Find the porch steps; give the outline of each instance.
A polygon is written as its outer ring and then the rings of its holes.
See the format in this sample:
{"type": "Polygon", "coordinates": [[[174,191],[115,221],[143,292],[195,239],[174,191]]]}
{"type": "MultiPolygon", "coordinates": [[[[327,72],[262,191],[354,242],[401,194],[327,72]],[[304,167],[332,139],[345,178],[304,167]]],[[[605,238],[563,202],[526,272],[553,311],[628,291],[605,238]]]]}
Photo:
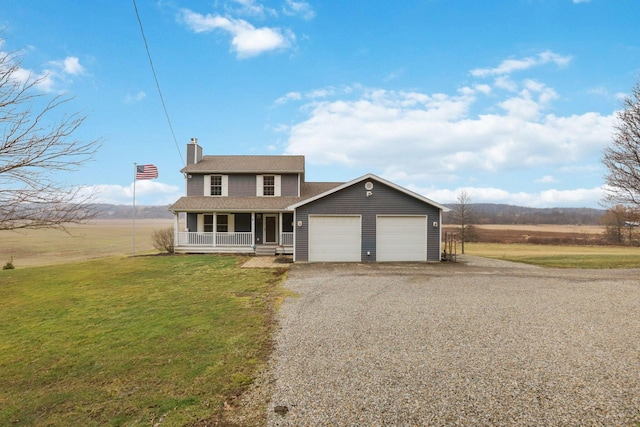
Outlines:
{"type": "Polygon", "coordinates": [[[275,245],[257,245],[255,251],[255,255],[258,256],[272,256],[276,255],[276,250],[277,246],[275,245]]]}

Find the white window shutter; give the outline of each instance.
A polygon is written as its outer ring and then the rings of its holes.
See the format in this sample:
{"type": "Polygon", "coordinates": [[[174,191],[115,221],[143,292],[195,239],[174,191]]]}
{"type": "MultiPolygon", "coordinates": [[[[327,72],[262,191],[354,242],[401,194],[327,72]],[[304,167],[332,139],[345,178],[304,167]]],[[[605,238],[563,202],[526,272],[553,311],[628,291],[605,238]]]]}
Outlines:
{"type": "Polygon", "coordinates": [[[230,233],[235,231],[235,223],[234,218],[235,220],[235,215],[233,214],[229,214],[228,217],[228,232],[230,233]]]}
{"type": "Polygon", "coordinates": [[[274,196],[281,196],[281,176],[279,175],[275,175],[274,180],[274,196]]]}
{"type": "Polygon", "coordinates": [[[203,232],[204,230],[204,214],[198,214],[197,217],[197,232],[203,232]]]}
{"type": "Polygon", "coordinates": [[[263,196],[263,176],[261,175],[257,175],[256,178],[256,195],[259,197],[263,196]]]}
{"type": "Polygon", "coordinates": [[[209,175],[204,175],[204,196],[211,196],[211,176],[209,175]]]}
{"type": "Polygon", "coordinates": [[[228,196],[228,175],[222,175],[222,196],[228,196]]]}

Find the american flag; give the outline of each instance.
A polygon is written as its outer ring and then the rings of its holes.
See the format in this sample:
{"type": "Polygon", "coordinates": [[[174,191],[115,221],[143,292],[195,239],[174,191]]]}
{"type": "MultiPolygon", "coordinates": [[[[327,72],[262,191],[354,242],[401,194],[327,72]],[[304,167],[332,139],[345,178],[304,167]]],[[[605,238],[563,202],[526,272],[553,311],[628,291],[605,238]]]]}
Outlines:
{"type": "Polygon", "coordinates": [[[138,180],[142,180],[158,178],[158,171],[157,167],[151,164],[145,165],[137,165],[136,176],[135,178],[138,180]]]}

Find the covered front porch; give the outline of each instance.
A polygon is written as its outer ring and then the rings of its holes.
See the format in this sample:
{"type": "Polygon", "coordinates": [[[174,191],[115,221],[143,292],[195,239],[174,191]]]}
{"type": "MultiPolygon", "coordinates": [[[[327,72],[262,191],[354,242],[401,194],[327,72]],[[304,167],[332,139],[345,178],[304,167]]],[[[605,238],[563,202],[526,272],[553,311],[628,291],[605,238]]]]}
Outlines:
{"type": "Polygon", "coordinates": [[[224,211],[210,212],[180,212],[176,211],[174,225],[174,249],[176,253],[244,253],[260,255],[293,254],[293,212],[228,212],[224,211]]]}

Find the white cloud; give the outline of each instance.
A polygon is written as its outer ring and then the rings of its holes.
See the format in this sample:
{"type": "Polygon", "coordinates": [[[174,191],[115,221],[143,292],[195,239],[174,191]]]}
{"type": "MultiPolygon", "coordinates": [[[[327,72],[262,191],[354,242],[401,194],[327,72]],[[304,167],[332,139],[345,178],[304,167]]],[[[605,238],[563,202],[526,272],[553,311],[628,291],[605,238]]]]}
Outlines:
{"type": "MultiPolygon", "coordinates": [[[[559,188],[538,192],[533,184],[557,184],[556,174],[563,174],[562,187],[571,186],[570,180],[564,178],[573,171],[589,179],[577,182],[579,186],[598,185],[599,161],[603,147],[609,143],[616,113],[606,114],[590,112],[578,114],[559,114],[553,105],[560,97],[556,90],[540,80],[528,78],[517,80],[506,74],[478,73],[495,77],[492,83],[470,82],[450,94],[365,88],[359,85],[339,88],[333,87],[289,93],[276,101],[276,108],[297,101],[302,120],[277,127],[280,132],[288,133],[284,153],[305,155],[309,165],[321,165],[375,173],[440,202],[454,201],[456,191],[443,189],[459,186],[462,181],[476,185],[480,200],[533,206],[552,205],[597,206],[602,192],[599,187],[570,190],[559,188]],[[503,190],[489,183],[500,176],[514,176],[505,182],[503,190]],[[524,180],[514,174],[526,173],[530,178],[524,180]],[[423,187],[438,182],[438,190],[423,187]],[[446,198],[449,190],[454,196],[446,198]]],[[[544,51],[531,60],[529,66],[552,62],[560,65],[567,64],[568,58],[544,51]]],[[[519,67],[503,63],[502,70],[515,69],[519,67]]]]}
{"type": "Polygon", "coordinates": [[[306,20],[312,20],[315,16],[315,12],[309,3],[305,1],[286,0],[283,9],[284,13],[291,16],[294,15],[300,16],[306,20]]]}
{"type": "MultiPolygon", "coordinates": [[[[77,57],[70,56],[64,59],[60,60],[51,61],[47,63],[47,68],[40,72],[23,68],[18,65],[12,64],[12,54],[0,50],[0,56],[5,57],[7,61],[5,65],[16,65],[10,77],[22,84],[29,83],[35,83],[35,87],[46,93],[64,91],[66,86],[72,82],[69,76],[77,76],[86,74],[86,69],[81,64],[77,57]]],[[[0,39],[0,48],[4,41],[0,39]]]]}
{"type": "Polygon", "coordinates": [[[232,36],[231,44],[233,49],[237,54],[238,58],[246,58],[256,56],[269,51],[279,50],[289,48],[295,40],[295,36],[292,32],[278,28],[266,27],[257,28],[245,20],[208,14],[204,15],[197,13],[187,9],[182,9],[178,18],[190,29],[196,33],[209,32],[219,30],[226,32],[232,36]]]}
{"type": "Polygon", "coordinates": [[[79,58],[75,57],[66,57],[61,63],[62,69],[64,73],[72,75],[80,75],[85,73],[85,68],[79,63],[79,58]]]}
{"type": "Polygon", "coordinates": [[[139,91],[135,94],[131,95],[132,94],[127,94],[125,98],[125,102],[128,103],[138,102],[141,101],[146,98],[146,93],[143,91],[139,91]]]}
{"type": "MultiPolygon", "coordinates": [[[[136,205],[163,205],[175,202],[183,193],[179,187],[152,180],[141,180],[136,182],[136,205]]],[[[133,203],[133,182],[127,186],[105,184],[101,185],[86,186],[82,190],[83,195],[95,194],[95,203],[102,203],[124,205],[133,203]]]]}
{"type": "Polygon", "coordinates": [[[337,95],[345,95],[350,93],[353,91],[353,87],[336,88],[331,86],[323,87],[324,88],[313,89],[303,93],[295,91],[287,93],[282,97],[279,98],[273,103],[280,106],[293,101],[310,100],[316,100],[326,98],[337,95]]]}
{"type": "Polygon", "coordinates": [[[254,17],[263,18],[267,15],[273,16],[277,16],[277,12],[273,9],[258,3],[254,0],[232,0],[233,5],[234,4],[238,6],[228,5],[227,4],[226,9],[231,13],[254,17]]]}
{"type": "Polygon", "coordinates": [[[546,175],[534,181],[536,183],[546,184],[547,183],[554,183],[559,182],[551,175],[546,175]]]}
{"type": "MultiPolygon", "coordinates": [[[[366,166],[381,169],[389,173],[402,170],[409,175],[420,174],[428,161],[431,174],[451,174],[460,171],[484,171],[513,170],[548,165],[562,166],[599,152],[610,136],[613,117],[592,113],[564,117],[540,113],[543,109],[539,99],[513,98],[499,102],[506,114],[481,114],[471,118],[469,112],[477,98],[469,93],[453,96],[441,94],[428,95],[424,93],[377,90],[365,90],[357,99],[316,102],[309,104],[309,117],[291,128],[286,152],[290,154],[305,154],[310,163],[323,164],[337,163],[349,166],[366,166]]],[[[547,93],[543,88],[538,94],[547,93]]]]}
{"type": "Polygon", "coordinates": [[[301,100],[303,96],[300,92],[289,92],[275,101],[275,104],[280,105],[288,103],[290,101],[296,101],[301,100]]]}
{"type": "Polygon", "coordinates": [[[475,77],[484,77],[508,75],[516,71],[521,71],[544,64],[553,63],[561,67],[566,67],[571,60],[571,56],[563,56],[550,51],[545,51],[535,56],[521,59],[507,59],[503,61],[495,68],[480,68],[471,70],[471,75],[475,77]]]}
{"type": "Polygon", "coordinates": [[[423,189],[415,188],[411,190],[444,204],[455,203],[460,192],[464,190],[470,195],[471,203],[496,203],[540,208],[557,207],[574,207],[597,206],[603,195],[604,191],[602,187],[561,190],[554,189],[537,192],[509,192],[498,188],[488,187],[467,187],[452,189],[423,189]]]}

